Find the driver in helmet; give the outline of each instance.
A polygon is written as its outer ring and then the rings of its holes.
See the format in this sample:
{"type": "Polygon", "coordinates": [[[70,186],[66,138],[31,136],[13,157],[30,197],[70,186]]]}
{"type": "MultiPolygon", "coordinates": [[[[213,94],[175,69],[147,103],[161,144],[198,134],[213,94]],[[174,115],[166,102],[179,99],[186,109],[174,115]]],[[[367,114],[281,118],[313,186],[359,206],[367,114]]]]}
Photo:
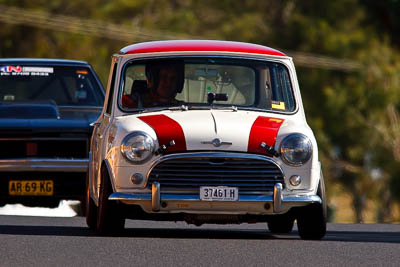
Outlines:
{"type": "Polygon", "coordinates": [[[181,102],[175,99],[177,93],[181,92],[183,88],[184,78],[184,66],[182,62],[175,62],[168,61],[168,62],[146,64],[147,91],[143,93],[133,92],[133,94],[127,96],[123,96],[122,101],[122,106],[130,108],[154,107],[157,106],[167,106],[180,104],[181,102]]]}

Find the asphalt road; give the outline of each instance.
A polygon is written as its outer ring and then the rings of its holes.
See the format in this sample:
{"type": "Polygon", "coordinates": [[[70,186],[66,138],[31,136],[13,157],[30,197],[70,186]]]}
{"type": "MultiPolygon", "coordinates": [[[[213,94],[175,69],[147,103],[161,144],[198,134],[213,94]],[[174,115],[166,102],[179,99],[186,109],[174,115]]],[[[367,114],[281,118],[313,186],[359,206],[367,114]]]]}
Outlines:
{"type": "Polygon", "coordinates": [[[327,236],[321,241],[304,241],[299,239],[296,231],[287,235],[273,235],[266,231],[264,224],[220,225],[207,225],[200,227],[192,226],[185,223],[171,223],[127,220],[127,228],[123,237],[98,237],[87,228],[83,217],[60,218],[17,216],[0,216],[0,266],[144,266],[313,266],[400,266],[400,225],[378,224],[329,224],[327,236]]]}

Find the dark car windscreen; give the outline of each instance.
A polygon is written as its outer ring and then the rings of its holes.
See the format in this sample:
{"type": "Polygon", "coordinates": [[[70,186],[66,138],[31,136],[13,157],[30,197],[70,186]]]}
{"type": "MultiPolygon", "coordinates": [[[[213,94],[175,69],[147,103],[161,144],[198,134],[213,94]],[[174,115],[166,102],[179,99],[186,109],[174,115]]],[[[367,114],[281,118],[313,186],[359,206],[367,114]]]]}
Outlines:
{"type": "Polygon", "coordinates": [[[20,65],[16,66],[0,66],[0,102],[13,102],[18,103],[41,102],[49,102],[54,103],[60,106],[102,106],[104,99],[101,89],[89,68],[81,67],[57,66],[25,66],[20,65]]]}

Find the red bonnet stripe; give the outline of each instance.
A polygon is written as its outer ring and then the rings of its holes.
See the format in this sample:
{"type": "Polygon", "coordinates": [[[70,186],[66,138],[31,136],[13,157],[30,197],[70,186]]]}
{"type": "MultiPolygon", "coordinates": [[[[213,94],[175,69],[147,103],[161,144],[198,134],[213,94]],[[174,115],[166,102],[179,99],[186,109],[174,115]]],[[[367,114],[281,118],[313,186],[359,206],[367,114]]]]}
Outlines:
{"type": "Polygon", "coordinates": [[[280,127],[284,121],[283,119],[279,119],[259,116],[254,122],[251,129],[249,137],[248,146],[248,152],[263,154],[269,155],[264,148],[259,145],[264,142],[269,146],[275,146],[276,137],[280,127]]]}
{"type": "Polygon", "coordinates": [[[165,115],[152,115],[148,116],[143,116],[137,117],[146,123],[153,128],[157,135],[159,144],[160,146],[168,144],[171,140],[175,140],[175,145],[168,147],[167,152],[180,151],[187,151],[185,138],[183,130],[179,123],[165,115]]]}

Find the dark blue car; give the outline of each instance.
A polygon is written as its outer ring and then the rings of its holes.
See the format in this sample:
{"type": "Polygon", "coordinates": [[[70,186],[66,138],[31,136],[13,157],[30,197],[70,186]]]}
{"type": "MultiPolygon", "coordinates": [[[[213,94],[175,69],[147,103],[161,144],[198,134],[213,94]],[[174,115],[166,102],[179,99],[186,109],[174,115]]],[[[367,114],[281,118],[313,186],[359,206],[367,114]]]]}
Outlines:
{"type": "Polygon", "coordinates": [[[92,124],[100,114],[104,99],[104,89],[99,79],[91,66],[87,62],[70,60],[48,59],[0,59],[0,206],[9,203],[21,203],[28,206],[44,206],[53,207],[58,205],[59,200],[64,199],[84,200],[86,175],[88,164],[89,141],[92,133],[92,124]]]}

